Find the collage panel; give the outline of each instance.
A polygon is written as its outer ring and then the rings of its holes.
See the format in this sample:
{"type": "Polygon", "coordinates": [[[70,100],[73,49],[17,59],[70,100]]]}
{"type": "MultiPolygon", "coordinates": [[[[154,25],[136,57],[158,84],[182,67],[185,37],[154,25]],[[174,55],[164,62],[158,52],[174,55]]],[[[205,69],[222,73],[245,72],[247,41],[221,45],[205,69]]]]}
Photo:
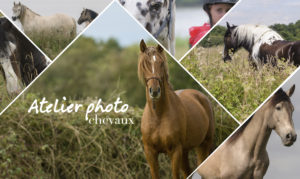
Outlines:
{"type": "Polygon", "coordinates": [[[16,2],[9,0],[3,0],[0,8],[6,16],[38,46],[49,58],[53,59],[74,39],[87,27],[90,22],[98,16],[109,4],[113,0],[100,0],[102,1],[94,0],[85,1],[79,0],[46,0],[42,1],[38,0],[25,0],[16,2]]]}
{"type": "Polygon", "coordinates": [[[196,44],[234,5],[239,1],[237,0],[166,0],[118,0],[127,11],[150,33],[178,60],[186,54],[190,48],[196,44]]]}
{"type": "Polygon", "coordinates": [[[298,119],[300,108],[299,104],[300,96],[299,83],[300,73],[298,70],[294,76],[293,76],[279,89],[275,93],[269,100],[265,102],[261,108],[256,111],[252,117],[242,124],[242,126],[236,131],[199,167],[192,176],[193,179],[208,178],[264,178],[268,179],[279,178],[287,178],[294,179],[299,178],[299,171],[297,166],[299,166],[299,153],[300,145],[297,141],[297,135],[300,131],[300,123],[298,119]]]}
{"type": "Polygon", "coordinates": [[[232,118],[181,66],[178,62],[165,52],[161,46],[141,27],[128,15],[118,3],[113,3],[101,16],[92,23],[89,27],[51,66],[10,108],[1,115],[0,132],[0,144],[1,178],[32,178],[36,177],[43,178],[150,178],[158,175],[162,178],[179,177],[179,175],[186,177],[218,146],[238,127],[239,123],[232,118]],[[110,24],[120,24],[122,29],[113,28],[110,24]],[[165,152],[169,155],[157,155],[165,152]]]}
{"type": "Polygon", "coordinates": [[[0,78],[0,114],[4,110],[9,103],[13,101],[16,96],[24,90],[38,75],[42,73],[51,62],[51,60],[49,59],[38,49],[5,17],[0,12],[0,69],[1,73],[0,78]]]}
{"type": "Polygon", "coordinates": [[[299,28],[299,18],[296,12],[300,6],[292,0],[271,2],[267,1],[253,0],[255,1],[241,1],[229,14],[225,16],[215,28],[181,61],[181,64],[214,96],[239,121],[243,121],[248,118],[261,103],[283,82],[296,70],[300,62],[300,54],[299,47],[300,43],[299,28]],[[282,7],[279,12],[277,7],[282,7]]]}

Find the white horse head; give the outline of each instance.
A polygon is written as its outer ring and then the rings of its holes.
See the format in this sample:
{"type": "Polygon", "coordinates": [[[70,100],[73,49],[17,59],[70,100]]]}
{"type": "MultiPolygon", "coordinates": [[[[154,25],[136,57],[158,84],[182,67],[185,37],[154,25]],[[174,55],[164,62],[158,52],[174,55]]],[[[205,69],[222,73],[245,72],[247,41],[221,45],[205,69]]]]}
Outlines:
{"type": "Polygon", "coordinates": [[[15,21],[20,18],[22,14],[23,8],[22,9],[23,5],[19,2],[20,3],[15,3],[14,1],[13,12],[12,19],[15,21]]]}

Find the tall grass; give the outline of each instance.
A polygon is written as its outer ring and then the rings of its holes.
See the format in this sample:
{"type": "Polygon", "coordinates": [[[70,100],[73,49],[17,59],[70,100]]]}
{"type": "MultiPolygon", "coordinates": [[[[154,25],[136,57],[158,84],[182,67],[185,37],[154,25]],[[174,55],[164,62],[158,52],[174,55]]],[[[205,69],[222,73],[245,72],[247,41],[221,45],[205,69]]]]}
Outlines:
{"type": "MultiPolygon", "coordinates": [[[[85,121],[85,112],[81,111],[69,114],[51,113],[38,114],[28,113],[27,111],[34,99],[40,99],[37,95],[30,93],[17,101],[10,109],[1,116],[0,131],[0,178],[150,178],[150,173],[148,165],[145,159],[141,139],[140,122],[143,109],[131,107],[125,114],[114,114],[116,113],[104,114],[98,113],[99,117],[130,117],[134,118],[135,125],[120,126],[122,125],[92,125],[85,121]]],[[[216,145],[218,145],[238,126],[221,108],[214,105],[217,123],[216,138],[216,145]]],[[[160,171],[161,178],[171,178],[170,159],[165,155],[160,155],[159,159],[160,171]]],[[[94,99],[75,100],[70,100],[64,103],[68,104],[77,102],[83,104],[85,109],[94,99]]],[[[192,165],[192,169],[196,167],[196,158],[194,153],[190,153],[190,158],[192,165]]]]}
{"type": "Polygon", "coordinates": [[[223,47],[219,46],[210,48],[205,48],[198,46],[200,47],[194,49],[181,63],[194,75],[196,79],[208,89],[238,120],[243,121],[292,73],[296,68],[295,66],[278,60],[278,68],[268,64],[263,66],[263,68],[259,70],[255,70],[250,67],[248,60],[248,52],[241,50],[234,54],[231,62],[223,63],[222,56],[223,47]]]}
{"type": "Polygon", "coordinates": [[[72,38],[68,38],[56,36],[47,36],[43,35],[39,36],[35,34],[28,34],[28,35],[33,42],[50,58],[53,59],[74,39],[72,38]]]}

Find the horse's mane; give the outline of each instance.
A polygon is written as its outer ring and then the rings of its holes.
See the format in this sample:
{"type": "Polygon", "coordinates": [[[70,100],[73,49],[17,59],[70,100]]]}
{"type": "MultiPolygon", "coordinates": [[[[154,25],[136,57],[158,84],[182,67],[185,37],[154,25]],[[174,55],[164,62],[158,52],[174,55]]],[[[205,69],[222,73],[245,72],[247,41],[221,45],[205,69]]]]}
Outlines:
{"type": "Polygon", "coordinates": [[[254,115],[252,115],[238,130],[229,138],[227,142],[230,143],[232,143],[238,139],[241,135],[252,119],[254,115]]]}
{"type": "Polygon", "coordinates": [[[279,40],[283,40],[283,38],[276,32],[268,27],[264,25],[259,25],[248,24],[244,25],[240,25],[233,30],[232,35],[232,39],[236,42],[238,46],[242,46],[243,45],[253,49],[251,50],[254,57],[257,57],[259,52],[259,47],[263,44],[267,44],[271,45],[274,41],[279,40]]]}
{"type": "Polygon", "coordinates": [[[8,55],[7,52],[8,43],[8,39],[7,38],[4,30],[1,26],[0,24],[0,57],[7,55],[8,55]]]}
{"type": "Polygon", "coordinates": [[[90,13],[92,19],[95,19],[98,15],[99,14],[94,11],[89,9],[85,9],[90,13]]]}
{"type": "MultiPolygon", "coordinates": [[[[27,10],[34,14],[38,16],[41,16],[38,14],[36,12],[32,11],[31,9],[24,5],[22,3],[21,8],[23,9],[24,8],[25,10],[27,10]]],[[[23,11],[23,10],[22,11],[23,11]]],[[[24,13],[24,12],[23,13],[24,13]]]]}
{"type": "MultiPolygon", "coordinates": [[[[155,47],[148,47],[146,51],[143,53],[144,52],[140,52],[138,66],[138,77],[140,81],[144,84],[146,83],[144,76],[144,72],[147,72],[152,73],[151,70],[152,69],[148,67],[150,66],[144,65],[146,64],[145,59],[146,61],[148,57],[149,59],[149,52],[157,51],[155,47]]],[[[158,56],[165,62],[163,62],[164,66],[164,72],[163,70],[165,80],[167,83],[167,87],[168,85],[171,90],[172,88],[172,86],[169,81],[168,64],[167,66],[166,55],[165,56],[164,52],[160,53],[158,52],[154,54],[158,56]]]]}
{"type": "Polygon", "coordinates": [[[283,91],[281,87],[272,97],[270,100],[270,104],[273,106],[274,106],[280,102],[283,101],[289,101],[290,103],[290,97],[286,94],[287,93],[283,91]]]}

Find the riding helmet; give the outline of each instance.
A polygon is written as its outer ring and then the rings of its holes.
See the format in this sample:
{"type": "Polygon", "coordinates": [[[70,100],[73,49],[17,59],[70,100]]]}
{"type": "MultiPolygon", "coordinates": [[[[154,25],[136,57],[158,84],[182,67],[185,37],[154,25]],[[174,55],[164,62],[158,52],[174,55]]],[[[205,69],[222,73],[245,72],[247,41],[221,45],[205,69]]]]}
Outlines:
{"type": "Polygon", "coordinates": [[[208,6],[214,4],[222,3],[223,4],[234,4],[239,0],[204,0],[203,7],[203,8],[207,13],[209,10],[208,6]]]}

